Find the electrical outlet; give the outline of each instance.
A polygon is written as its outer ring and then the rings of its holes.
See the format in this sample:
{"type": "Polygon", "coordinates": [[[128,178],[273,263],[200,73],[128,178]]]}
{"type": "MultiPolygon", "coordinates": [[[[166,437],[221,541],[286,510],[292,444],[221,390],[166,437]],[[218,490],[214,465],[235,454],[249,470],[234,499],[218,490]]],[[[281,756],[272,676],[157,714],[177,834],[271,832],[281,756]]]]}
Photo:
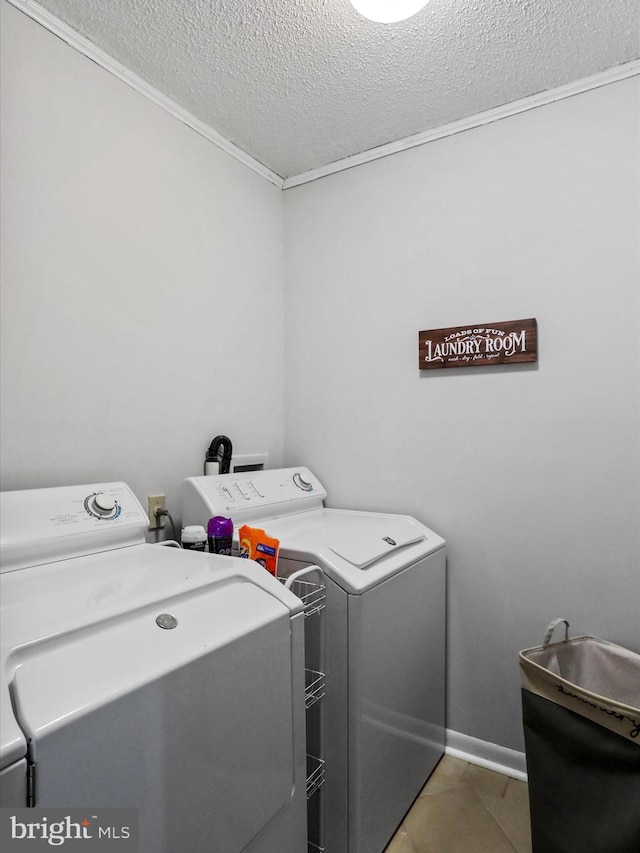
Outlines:
{"type": "Polygon", "coordinates": [[[156,530],[164,527],[165,516],[156,517],[156,511],[165,509],[165,495],[155,495],[153,496],[148,496],[148,504],[149,530],[156,530]]]}

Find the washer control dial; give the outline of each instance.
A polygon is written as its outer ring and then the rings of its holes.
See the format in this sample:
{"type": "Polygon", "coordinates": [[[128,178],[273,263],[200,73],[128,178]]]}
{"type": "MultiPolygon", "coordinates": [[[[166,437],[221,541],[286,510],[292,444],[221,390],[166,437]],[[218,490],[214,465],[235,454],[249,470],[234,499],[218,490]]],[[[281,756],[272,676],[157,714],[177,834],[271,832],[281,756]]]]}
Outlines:
{"type": "Polygon", "coordinates": [[[88,513],[96,518],[105,519],[116,518],[120,513],[120,507],[114,498],[104,493],[96,493],[86,498],[85,503],[85,507],[88,513]]]}
{"type": "Polygon", "coordinates": [[[313,490],[313,484],[305,480],[299,472],[293,473],[293,481],[296,486],[300,489],[308,492],[313,490]]]}

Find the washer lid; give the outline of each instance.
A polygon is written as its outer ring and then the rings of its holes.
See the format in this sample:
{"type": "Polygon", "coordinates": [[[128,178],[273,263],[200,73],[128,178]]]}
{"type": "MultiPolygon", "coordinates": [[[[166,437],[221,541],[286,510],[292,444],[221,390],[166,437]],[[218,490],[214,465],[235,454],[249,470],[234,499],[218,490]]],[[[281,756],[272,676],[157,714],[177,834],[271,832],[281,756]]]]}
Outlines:
{"type": "Polygon", "coordinates": [[[395,549],[425,540],[425,534],[408,519],[402,518],[392,519],[384,517],[378,523],[365,529],[360,525],[354,525],[352,529],[348,531],[338,532],[329,538],[327,543],[330,549],[339,556],[359,569],[363,569],[388,555],[395,549]]]}
{"type": "Polygon", "coordinates": [[[255,524],[280,540],[280,556],[319,565],[338,585],[350,594],[361,594],[427,556],[446,547],[445,540],[412,517],[370,512],[321,508],[284,517],[262,519],[255,524]]]}

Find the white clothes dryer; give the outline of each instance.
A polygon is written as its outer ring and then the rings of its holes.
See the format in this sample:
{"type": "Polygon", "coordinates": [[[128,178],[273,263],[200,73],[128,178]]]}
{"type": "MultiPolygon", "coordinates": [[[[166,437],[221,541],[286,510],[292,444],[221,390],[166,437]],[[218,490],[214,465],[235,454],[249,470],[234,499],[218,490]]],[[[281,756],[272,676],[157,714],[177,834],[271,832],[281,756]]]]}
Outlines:
{"type": "Polygon", "coordinates": [[[261,853],[306,852],[305,740],[303,615],[300,600],[253,562],[144,543],[148,519],[134,495],[124,483],[104,484],[2,493],[1,500],[1,743],[0,803],[6,807],[135,808],[139,815],[139,848],[142,853],[261,853]]]}
{"type": "Polygon", "coordinates": [[[326,577],[324,739],[325,777],[322,808],[317,818],[322,825],[316,834],[327,853],[381,853],[444,752],[445,722],[445,645],[446,541],[412,517],[325,508],[326,489],[306,467],[191,478],[183,484],[183,523],[205,525],[212,515],[232,517],[236,530],[244,523],[260,528],[280,540],[279,573],[285,576],[306,566],[319,565],[326,577]]]}

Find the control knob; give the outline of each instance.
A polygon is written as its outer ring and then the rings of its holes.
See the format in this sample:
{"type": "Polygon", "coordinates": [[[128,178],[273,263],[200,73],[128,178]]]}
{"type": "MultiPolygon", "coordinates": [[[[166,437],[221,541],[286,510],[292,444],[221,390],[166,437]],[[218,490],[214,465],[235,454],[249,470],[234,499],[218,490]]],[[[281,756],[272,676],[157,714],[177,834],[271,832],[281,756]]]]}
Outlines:
{"type": "Polygon", "coordinates": [[[296,486],[301,489],[308,492],[313,490],[313,484],[305,480],[299,472],[293,473],[293,481],[296,486]]]}
{"type": "Polygon", "coordinates": [[[98,493],[91,496],[86,500],[85,504],[88,512],[99,518],[114,518],[118,513],[118,505],[116,500],[107,494],[102,493],[98,493]]]}

